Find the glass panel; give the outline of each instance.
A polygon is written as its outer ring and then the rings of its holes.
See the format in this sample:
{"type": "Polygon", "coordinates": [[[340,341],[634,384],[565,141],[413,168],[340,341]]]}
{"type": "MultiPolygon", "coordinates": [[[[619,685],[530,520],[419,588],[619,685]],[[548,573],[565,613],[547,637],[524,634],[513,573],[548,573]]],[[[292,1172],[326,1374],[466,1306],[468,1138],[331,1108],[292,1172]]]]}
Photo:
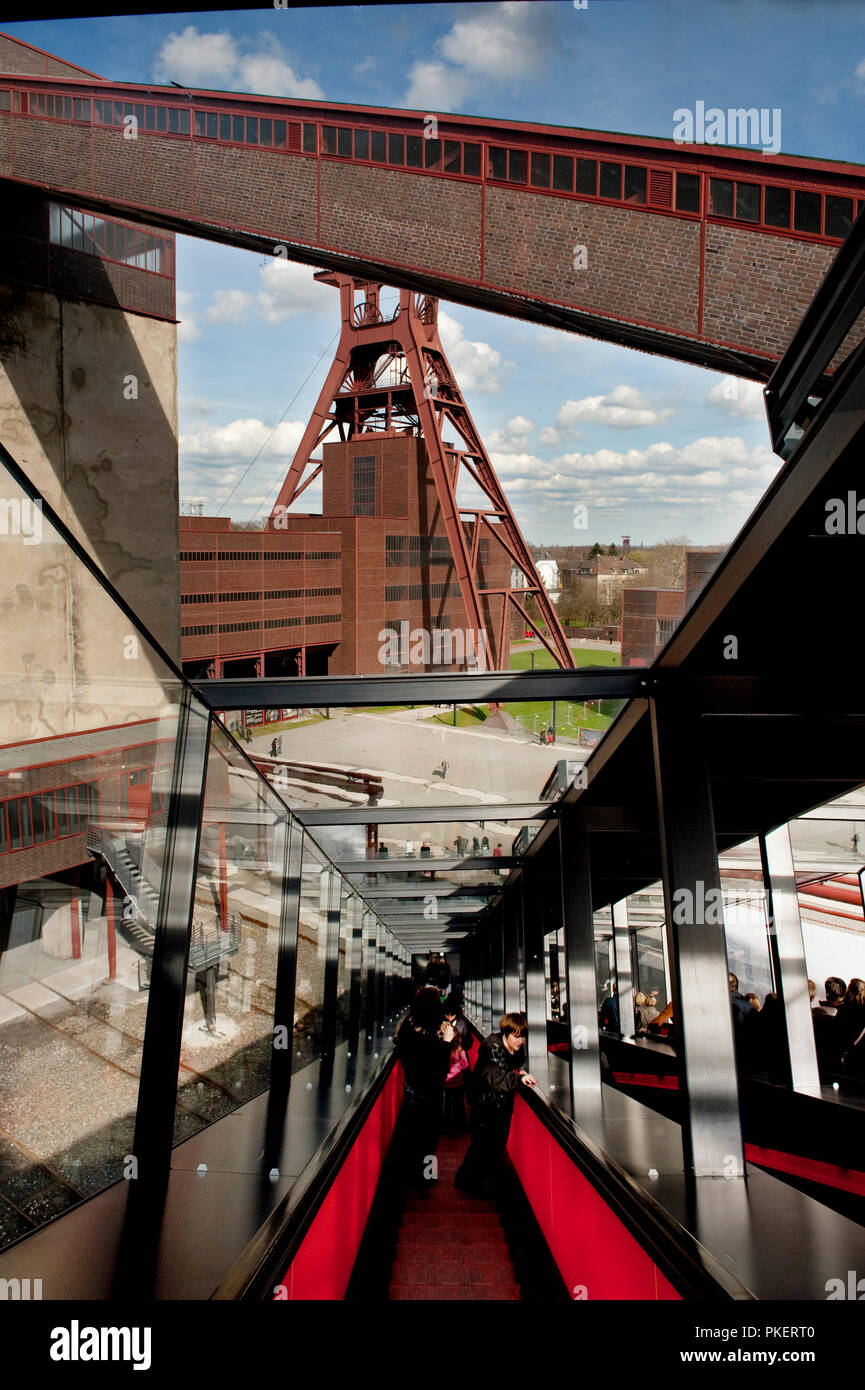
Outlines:
{"type": "Polygon", "coordinates": [[[352,133],[351,129],[345,128],[339,128],[337,138],[337,152],[341,157],[350,158],[352,155],[352,133]]]}
{"type": "Polygon", "coordinates": [[[794,199],[794,228],[799,231],[818,234],[821,230],[821,197],[819,193],[797,190],[794,199]]]}
{"type": "Polygon", "coordinates": [[[853,199],[849,198],[827,195],[825,201],[825,235],[842,239],[846,237],[852,226],[853,216],[853,199]]]}
{"type": "Polygon", "coordinates": [[[422,168],[423,150],[423,138],[419,136],[408,136],[406,139],[406,163],[408,167],[418,168],[422,168]]]}
{"type": "Polygon", "coordinates": [[[287,822],[285,810],[275,792],[259,777],[250,777],[250,763],[218,725],[211,734],[191,934],[178,1089],[175,1140],[179,1141],[268,1088],[274,1041],[273,1025],[284,850],[287,822]]]}
{"type": "Polygon", "coordinates": [[[606,198],[621,199],[622,181],[622,165],[613,163],[601,162],[600,167],[600,174],[599,195],[606,198]]]}
{"type": "Polygon", "coordinates": [[[461,173],[461,145],[459,141],[444,140],[444,171],[448,173],[461,173]]]}
{"type": "MultiPolygon", "coordinates": [[[[180,127],[180,112],[178,108],[168,108],[168,131],[174,133],[179,133],[180,127]]],[[[216,130],[214,129],[213,134],[216,135],[216,130]]],[[[207,123],[210,124],[210,118],[207,123]]],[[[214,116],[214,123],[216,119],[214,116]]]]}
{"type": "Polygon", "coordinates": [[[330,126],[322,126],[322,153],[326,155],[336,155],[336,127],[330,126]]]}
{"type": "Polygon", "coordinates": [[[463,173],[468,176],[475,177],[480,177],[481,171],[481,148],[480,144],[470,143],[463,143],[463,173]]]}
{"type": "Polygon", "coordinates": [[[700,212],[700,175],[677,173],[676,178],[676,209],[691,212],[700,212]]]}
{"type": "Polygon", "coordinates": [[[268,119],[261,119],[259,122],[259,127],[260,145],[267,147],[272,146],[272,121],[268,119]]]}
{"type": "Polygon", "coordinates": [[[90,99],[75,98],[73,102],[74,117],[78,120],[90,121],[90,99]]]}
{"type": "Polygon", "coordinates": [[[574,160],[568,157],[554,156],[553,164],[552,184],[554,190],[573,192],[574,168],[574,160]]]}
{"type": "Polygon", "coordinates": [[[646,188],[647,184],[646,169],[638,166],[625,166],[624,187],[624,201],[643,204],[646,200],[646,188]]]}
{"type": "Polygon", "coordinates": [[[354,157],[358,159],[367,160],[369,157],[369,130],[356,130],[354,133],[354,157]]]}
{"type": "Polygon", "coordinates": [[[576,192],[596,196],[597,188],[597,161],[587,159],[578,159],[576,163],[576,192]]]}
{"type": "Polygon", "coordinates": [[[0,961],[0,1246],[27,1235],[77,1202],[121,1178],[132,1148],[141,1049],[148,999],[147,983],[160,898],[166,815],[154,812],[149,790],[158,776],[172,777],[180,683],[8,473],[0,468],[0,491],[8,518],[0,565],[5,604],[0,703],[0,800],[9,835],[0,836],[0,876],[5,912],[0,961]],[[123,771],[132,762],[145,776],[133,797],[121,795],[123,771]],[[32,623],[35,600],[40,624],[32,623]]]}
{"type": "Polygon", "coordinates": [[[549,154],[531,153],[531,171],[530,182],[533,187],[550,188],[551,166],[551,158],[549,154]]]}
{"type": "Polygon", "coordinates": [[[509,150],[508,180],[513,183],[525,183],[527,179],[528,156],[524,150],[509,150]]]}
{"type": "Polygon", "coordinates": [[[741,220],[758,221],[760,214],[760,185],[736,182],[736,217],[741,220]]]}
{"type": "Polygon", "coordinates": [[[404,162],[404,136],[397,134],[388,134],[388,162],[391,164],[402,165],[404,162]]]}
{"type": "Polygon", "coordinates": [[[733,182],[728,180],[710,179],[709,212],[715,215],[729,217],[733,216],[733,182]]]}
{"type": "Polygon", "coordinates": [[[179,131],[183,134],[190,134],[190,114],[188,110],[181,110],[179,113],[179,131]]]}
{"type": "MultiPolygon", "coordinates": [[[[156,130],[162,132],[166,131],[167,119],[166,107],[161,106],[156,108],[156,130]]],[[[210,118],[208,114],[208,128],[210,118]]]]}
{"type": "Polygon", "coordinates": [[[302,128],[303,134],[303,151],[309,153],[317,153],[316,136],[316,127],[314,124],[304,123],[302,128]]]}
{"type": "Polygon", "coordinates": [[[275,120],[273,123],[273,143],[275,148],[285,148],[287,140],[287,123],[282,120],[275,120]]]}
{"type": "Polygon", "coordinates": [[[230,115],[224,114],[220,114],[219,119],[219,137],[221,141],[230,142],[231,138],[231,119],[230,115]]]}
{"type": "Polygon", "coordinates": [[[258,118],[246,117],[245,124],[245,142],[248,144],[258,144],[259,140],[258,129],[258,118]]]}
{"type": "Polygon", "coordinates": [[[790,189],[768,186],[765,189],[764,214],[764,221],[769,225],[777,227],[788,228],[790,223],[790,210],[791,198],[790,189]]]}
{"type": "Polygon", "coordinates": [[[386,159],[387,144],[385,132],[380,131],[371,131],[371,160],[384,163],[386,159]]]}
{"type": "MultiPolygon", "coordinates": [[[[145,124],[147,130],[152,131],[156,129],[156,107],[147,104],[145,111],[145,124]]],[[[202,113],[196,113],[196,121],[197,123],[202,113]]]]}
{"type": "Polygon", "coordinates": [[[232,141],[238,143],[243,143],[244,139],[244,118],[235,114],[232,118],[232,141]]]}
{"type": "Polygon", "coordinates": [[[489,147],[489,177],[498,180],[507,181],[507,149],[498,147],[489,147]]]}

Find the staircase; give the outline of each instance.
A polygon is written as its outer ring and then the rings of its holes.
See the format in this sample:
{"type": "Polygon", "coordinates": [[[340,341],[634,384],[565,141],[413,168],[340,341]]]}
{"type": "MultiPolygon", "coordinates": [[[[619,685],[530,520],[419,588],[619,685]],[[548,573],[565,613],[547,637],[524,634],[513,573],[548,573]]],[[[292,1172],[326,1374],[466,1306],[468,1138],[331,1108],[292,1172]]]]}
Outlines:
{"type": "Polygon", "coordinates": [[[392,1301],[473,1300],[480,1301],[518,1301],[522,1297],[502,1223],[493,1201],[473,1199],[454,1188],[454,1177],[469,1144],[468,1136],[442,1136],[437,1147],[438,1179],[427,1199],[413,1194],[407,1197],[399,1229],[388,1297],[392,1301]]]}

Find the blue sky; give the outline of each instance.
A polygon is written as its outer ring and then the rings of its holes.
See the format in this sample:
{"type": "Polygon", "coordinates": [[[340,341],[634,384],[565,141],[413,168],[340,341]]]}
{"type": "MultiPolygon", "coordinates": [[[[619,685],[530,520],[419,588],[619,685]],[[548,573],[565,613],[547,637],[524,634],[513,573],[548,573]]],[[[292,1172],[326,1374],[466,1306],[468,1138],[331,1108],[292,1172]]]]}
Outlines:
{"type": "MultiPolygon", "coordinates": [[[[185,85],[437,110],[671,137],[675,109],[696,106],[781,108],[784,152],[864,162],[865,152],[865,5],[859,0],[590,0],[584,11],[570,3],[399,5],[141,16],[4,25],[4,31],[112,78],[137,82],[178,80],[185,85]]],[[[731,540],[776,472],[758,388],[741,382],[735,397],[712,372],[444,303],[441,336],[527,539],[556,545],[631,535],[636,543],[682,534],[701,545],[731,540]],[[589,531],[574,532],[570,518],[578,502],[589,507],[589,531]]],[[[330,362],[338,323],[336,291],[312,283],[312,271],[186,238],[178,241],[179,382],[181,414],[181,494],[244,520],[272,503],[330,362]]],[[[302,505],[315,511],[317,493],[310,487],[302,505]]]]}

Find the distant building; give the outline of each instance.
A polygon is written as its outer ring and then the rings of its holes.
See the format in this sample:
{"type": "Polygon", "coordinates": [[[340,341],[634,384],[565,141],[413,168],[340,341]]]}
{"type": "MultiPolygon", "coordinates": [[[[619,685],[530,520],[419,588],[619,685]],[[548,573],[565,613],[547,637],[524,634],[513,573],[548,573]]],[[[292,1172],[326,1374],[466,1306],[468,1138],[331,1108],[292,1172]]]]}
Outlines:
{"type": "Polygon", "coordinates": [[[629,557],[600,556],[589,556],[581,563],[573,565],[569,572],[571,582],[577,585],[582,585],[585,596],[599,602],[610,602],[628,581],[640,575],[648,573],[648,568],[629,557]]]}
{"type": "MultiPolygon", "coordinates": [[[[425,669],[420,642],[415,646],[412,632],[455,633],[454,639],[442,638],[432,663],[440,669],[463,669],[457,636],[465,627],[464,605],[423,439],[396,431],[382,431],[347,442],[322,444],[322,514],[285,513],[279,526],[263,531],[234,530],[228,518],[185,515],[180,518],[181,639],[185,673],[195,678],[285,675],[370,674],[395,665],[384,657],[385,634],[394,633],[400,656],[396,669],[425,669]]],[[[484,588],[501,590],[507,583],[509,560],[484,537],[479,542],[478,565],[484,588]]]]}
{"type": "Polygon", "coordinates": [[[714,571],[725,552],[723,548],[695,547],[685,551],[684,587],[680,589],[638,588],[623,588],[622,595],[621,664],[624,668],[649,666],[673,634],[684,616],[714,571]]]}

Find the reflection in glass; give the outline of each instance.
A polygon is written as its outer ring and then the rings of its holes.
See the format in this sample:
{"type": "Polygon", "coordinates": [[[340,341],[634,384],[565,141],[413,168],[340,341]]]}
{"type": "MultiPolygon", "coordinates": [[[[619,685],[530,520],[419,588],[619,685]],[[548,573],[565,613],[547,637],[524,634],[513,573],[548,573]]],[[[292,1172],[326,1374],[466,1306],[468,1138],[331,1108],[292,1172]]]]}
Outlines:
{"type": "Polygon", "coordinates": [[[175,753],[180,682],[6,470],[0,468],[0,492],[6,508],[6,527],[0,552],[0,584],[4,613],[4,655],[0,688],[0,1217],[0,1247],[20,1237],[121,1177],[132,1143],[154,937],[160,901],[164,839],[175,753]]]}

